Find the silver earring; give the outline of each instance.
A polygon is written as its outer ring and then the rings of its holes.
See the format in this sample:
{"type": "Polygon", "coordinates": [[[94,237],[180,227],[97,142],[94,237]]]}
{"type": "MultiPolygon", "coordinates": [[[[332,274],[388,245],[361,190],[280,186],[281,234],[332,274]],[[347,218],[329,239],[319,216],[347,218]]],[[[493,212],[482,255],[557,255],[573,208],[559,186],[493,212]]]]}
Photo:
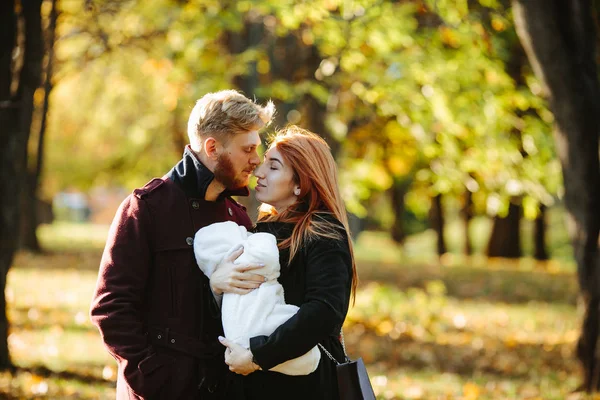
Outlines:
{"type": "Polygon", "coordinates": [[[300,190],[299,188],[296,188],[294,191],[295,196],[299,196],[301,191],[300,190]]]}

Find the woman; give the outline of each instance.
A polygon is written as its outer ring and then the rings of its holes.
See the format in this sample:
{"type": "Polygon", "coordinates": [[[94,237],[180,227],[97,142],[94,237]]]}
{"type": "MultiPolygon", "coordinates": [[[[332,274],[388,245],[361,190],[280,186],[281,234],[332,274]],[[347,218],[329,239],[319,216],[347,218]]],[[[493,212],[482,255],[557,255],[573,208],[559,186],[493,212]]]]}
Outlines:
{"type": "Polygon", "coordinates": [[[290,376],[268,371],[273,366],[302,355],[319,343],[340,362],[345,358],[340,339],[340,333],[357,281],[356,271],[345,209],[338,187],[336,165],[328,146],[322,138],[301,128],[292,126],[279,131],[265,155],[264,163],[255,170],[257,181],[256,198],[263,203],[256,231],[273,233],[277,238],[280,251],[281,274],[279,281],[284,289],[286,303],[300,306],[299,311],[270,335],[250,338],[250,350],[222,338],[221,342],[227,347],[225,359],[231,370],[240,375],[238,379],[245,399],[338,399],[338,392],[335,365],[324,353],[316,371],[306,376],[290,376]]]}

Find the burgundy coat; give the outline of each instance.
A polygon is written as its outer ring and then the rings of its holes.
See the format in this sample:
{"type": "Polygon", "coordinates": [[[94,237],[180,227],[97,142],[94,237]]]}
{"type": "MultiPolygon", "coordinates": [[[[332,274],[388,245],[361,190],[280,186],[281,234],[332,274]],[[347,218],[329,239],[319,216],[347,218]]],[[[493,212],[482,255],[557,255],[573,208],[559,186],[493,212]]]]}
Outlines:
{"type": "Polygon", "coordinates": [[[243,206],[231,199],[230,195],[248,195],[248,188],[235,192],[225,192],[214,202],[204,201],[205,192],[214,176],[186,147],[183,158],[165,177],[154,179],[141,189],[136,189],[121,205],[111,226],[100,267],[98,280],[91,308],[92,321],[99,329],[106,347],[118,363],[117,399],[216,399],[225,396],[227,368],[224,362],[224,349],[216,338],[223,334],[220,313],[209,286],[209,281],[196,264],[193,249],[193,238],[198,229],[215,222],[231,220],[250,228],[251,222],[243,206]]]}

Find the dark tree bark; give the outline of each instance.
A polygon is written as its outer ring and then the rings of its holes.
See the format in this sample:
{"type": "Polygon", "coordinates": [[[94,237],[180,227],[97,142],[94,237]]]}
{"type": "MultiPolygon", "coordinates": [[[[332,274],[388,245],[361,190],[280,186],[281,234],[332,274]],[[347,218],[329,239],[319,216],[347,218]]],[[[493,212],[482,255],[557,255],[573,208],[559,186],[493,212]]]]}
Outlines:
{"type": "Polygon", "coordinates": [[[522,255],[520,240],[520,222],[522,214],[522,207],[511,202],[509,206],[509,211],[507,216],[503,218],[498,216],[495,217],[491,234],[486,253],[488,257],[520,258],[522,255]]]}
{"type": "MultiPolygon", "coordinates": [[[[33,161],[28,162],[26,173],[26,178],[23,182],[24,187],[21,193],[20,238],[19,247],[34,252],[40,252],[41,250],[37,235],[37,229],[40,223],[39,211],[42,206],[39,196],[40,181],[43,168],[45,135],[47,123],[47,118],[49,107],[49,97],[53,87],[52,79],[54,52],[54,41],[57,17],[56,0],[52,0],[48,26],[45,33],[46,41],[46,59],[44,71],[44,96],[42,106],[36,113],[39,117],[39,128],[37,134],[30,139],[36,141],[36,151],[29,158],[33,161]]],[[[38,51],[43,51],[39,47],[38,51]]]]}
{"type": "MultiPolygon", "coordinates": [[[[516,204],[521,200],[513,196],[509,208],[509,215],[505,218],[495,217],[491,236],[488,243],[487,252],[488,257],[520,258],[522,255],[522,250],[520,240],[520,223],[522,216],[522,207],[516,204]]],[[[510,51],[508,59],[505,65],[505,69],[507,73],[512,79],[516,89],[522,89],[526,88],[526,82],[523,70],[527,63],[526,55],[522,46],[516,38],[510,45],[510,51]]],[[[516,126],[511,130],[510,135],[519,146],[521,154],[524,158],[529,157],[522,147],[522,131],[516,126]]],[[[521,118],[528,112],[515,108],[513,111],[517,117],[521,118]]]]}
{"type": "Polygon", "coordinates": [[[473,249],[469,229],[471,220],[473,217],[473,206],[472,193],[468,190],[464,193],[463,205],[460,212],[462,219],[463,223],[464,237],[464,254],[468,256],[473,254],[473,249]]]}
{"type": "Polygon", "coordinates": [[[442,196],[443,195],[439,194],[432,198],[432,201],[430,211],[430,218],[431,224],[436,233],[437,237],[436,244],[437,253],[440,257],[447,252],[447,248],[444,236],[445,218],[442,201],[442,196]]]}
{"type": "Polygon", "coordinates": [[[549,256],[547,251],[545,242],[546,234],[546,206],[542,205],[540,207],[539,213],[534,222],[534,259],[541,261],[545,261],[549,259],[549,256]]]}
{"type": "Polygon", "coordinates": [[[302,121],[301,122],[302,126],[309,130],[322,136],[330,147],[334,158],[337,159],[341,146],[340,142],[333,138],[325,124],[326,117],[327,113],[326,106],[322,104],[315,98],[311,95],[305,95],[303,101],[304,105],[302,121]]]}
{"type": "MultiPolygon", "coordinates": [[[[296,70],[301,60],[299,57],[300,53],[296,51],[297,46],[296,39],[293,35],[289,34],[287,36],[281,37],[270,37],[270,41],[268,45],[267,52],[271,68],[270,67],[269,83],[278,80],[282,80],[292,82],[296,79],[296,70]]],[[[290,111],[299,109],[299,102],[295,100],[288,100],[286,101],[275,99],[276,112],[274,124],[276,128],[280,128],[288,124],[287,116],[290,111]]]]}
{"type": "Polygon", "coordinates": [[[600,167],[599,159],[600,93],[595,57],[596,53],[596,37],[591,0],[513,0],[515,21],[518,33],[535,73],[544,85],[548,95],[550,106],[555,118],[554,134],[557,151],[561,161],[565,191],[564,199],[569,221],[568,226],[573,246],[582,298],[586,309],[577,348],[577,354],[584,368],[583,388],[588,392],[598,391],[600,382],[600,353],[598,347],[600,316],[600,282],[598,250],[598,241],[600,229],[600,167]]]}
{"type": "Polygon", "coordinates": [[[20,196],[20,207],[21,213],[19,219],[19,229],[18,248],[36,253],[41,251],[36,232],[38,224],[38,218],[37,213],[38,209],[37,188],[37,180],[33,171],[27,171],[22,184],[22,188],[20,196]]]}
{"type": "MultiPolygon", "coordinates": [[[[0,178],[3,183],[3,193],[18,193],[20,188],[17,173],[18,125],[17,105],[12,97],[11,87],[12,81],[12,55],[16,40],[17,22],[14,0],[7,0],[0,2],[0,125],[0,178]]],[[[0,198],[0,369],[5,369],[12,366],[7,344],[8,324],[6,313],[5,287],[8,270],[12,263],[17,244],[18,218],[18,197],[3,195],[0,198]]]]}
{"type": "MultiPolygon", "coordinates": [[[[330,147],[334,158],[336,161],[341,148],[341,143],[332,136],[325,123],[327,114],[327,107],[316,98],[310,94],[306,94],[302,101],[304,105],[304,110],[302,118],[302,123],[304,127],[322,136],[330,147]]],[[[316,46],[305,46],[306,55],[304,64],[305,72],[305,79],[310,79],[315,80],[314,76],[321,63],[322,59],[316,46]]],[[[303,42],[298,39],[297,41],[301,47],[303,42]]]]}
{"type": "Polygon", "coordinates": [[[27,167],[27,145],[29,137],[34,106],[33,96],[40,83],[41,63],[43,52],[41,20],[41,0],[21,2],[21,15],[23,19],[24,39],[23,63],[17,82],[14,76],[18,73],[13,69],[12,56],[16,43],[18,31],[17,17],[14,0],[6,0],[0,4],[0,43],[1,49],[0,72],[0,177],[3,183],[3,193],[14,194],[0,196],[0,369],[12,368],[7,342],[8,322],[6,315],[6,306],[5,291],[7,274],[12,262],[16,248],[19,225],[19,198],[26,175],[27,167]]]}
{"type": "Polygon", "coordinates": [[[406,233],[404,227],[405,201],[405,196],[407,193],[410,186],[410,179],[402,179],[394,178],[392,186],[389,190],[389,192],[393,214],[393,224],[391,228],[391,236],[394,241],[399,244],[402,244],[406,238],[406,233]]]}
{"type": "Polygon", "coordinates": [[[170,122],[171,130],[171,134],[173,149],[177,156],[180,156],[188,142],[188,136],[186,130],[182,126],[180,122],[183,118],[181,110],[177,107],[172,114],[170,122]]]}

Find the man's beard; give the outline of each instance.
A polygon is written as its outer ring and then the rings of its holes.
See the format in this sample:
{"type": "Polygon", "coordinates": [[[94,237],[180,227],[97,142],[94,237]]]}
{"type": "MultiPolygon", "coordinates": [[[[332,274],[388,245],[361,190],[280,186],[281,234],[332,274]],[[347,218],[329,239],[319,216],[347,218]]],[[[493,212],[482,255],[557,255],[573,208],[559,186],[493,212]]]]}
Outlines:
{"type": "Polygon", "coordinates": [[[218,156],[217,163],[214,173],[215,179],[222,184],[228,189],[235,189],[240,188],[246,186],[246,182],[244,179],[238,178],[231,159],[228,154],[223,153],[218,156]]]}

